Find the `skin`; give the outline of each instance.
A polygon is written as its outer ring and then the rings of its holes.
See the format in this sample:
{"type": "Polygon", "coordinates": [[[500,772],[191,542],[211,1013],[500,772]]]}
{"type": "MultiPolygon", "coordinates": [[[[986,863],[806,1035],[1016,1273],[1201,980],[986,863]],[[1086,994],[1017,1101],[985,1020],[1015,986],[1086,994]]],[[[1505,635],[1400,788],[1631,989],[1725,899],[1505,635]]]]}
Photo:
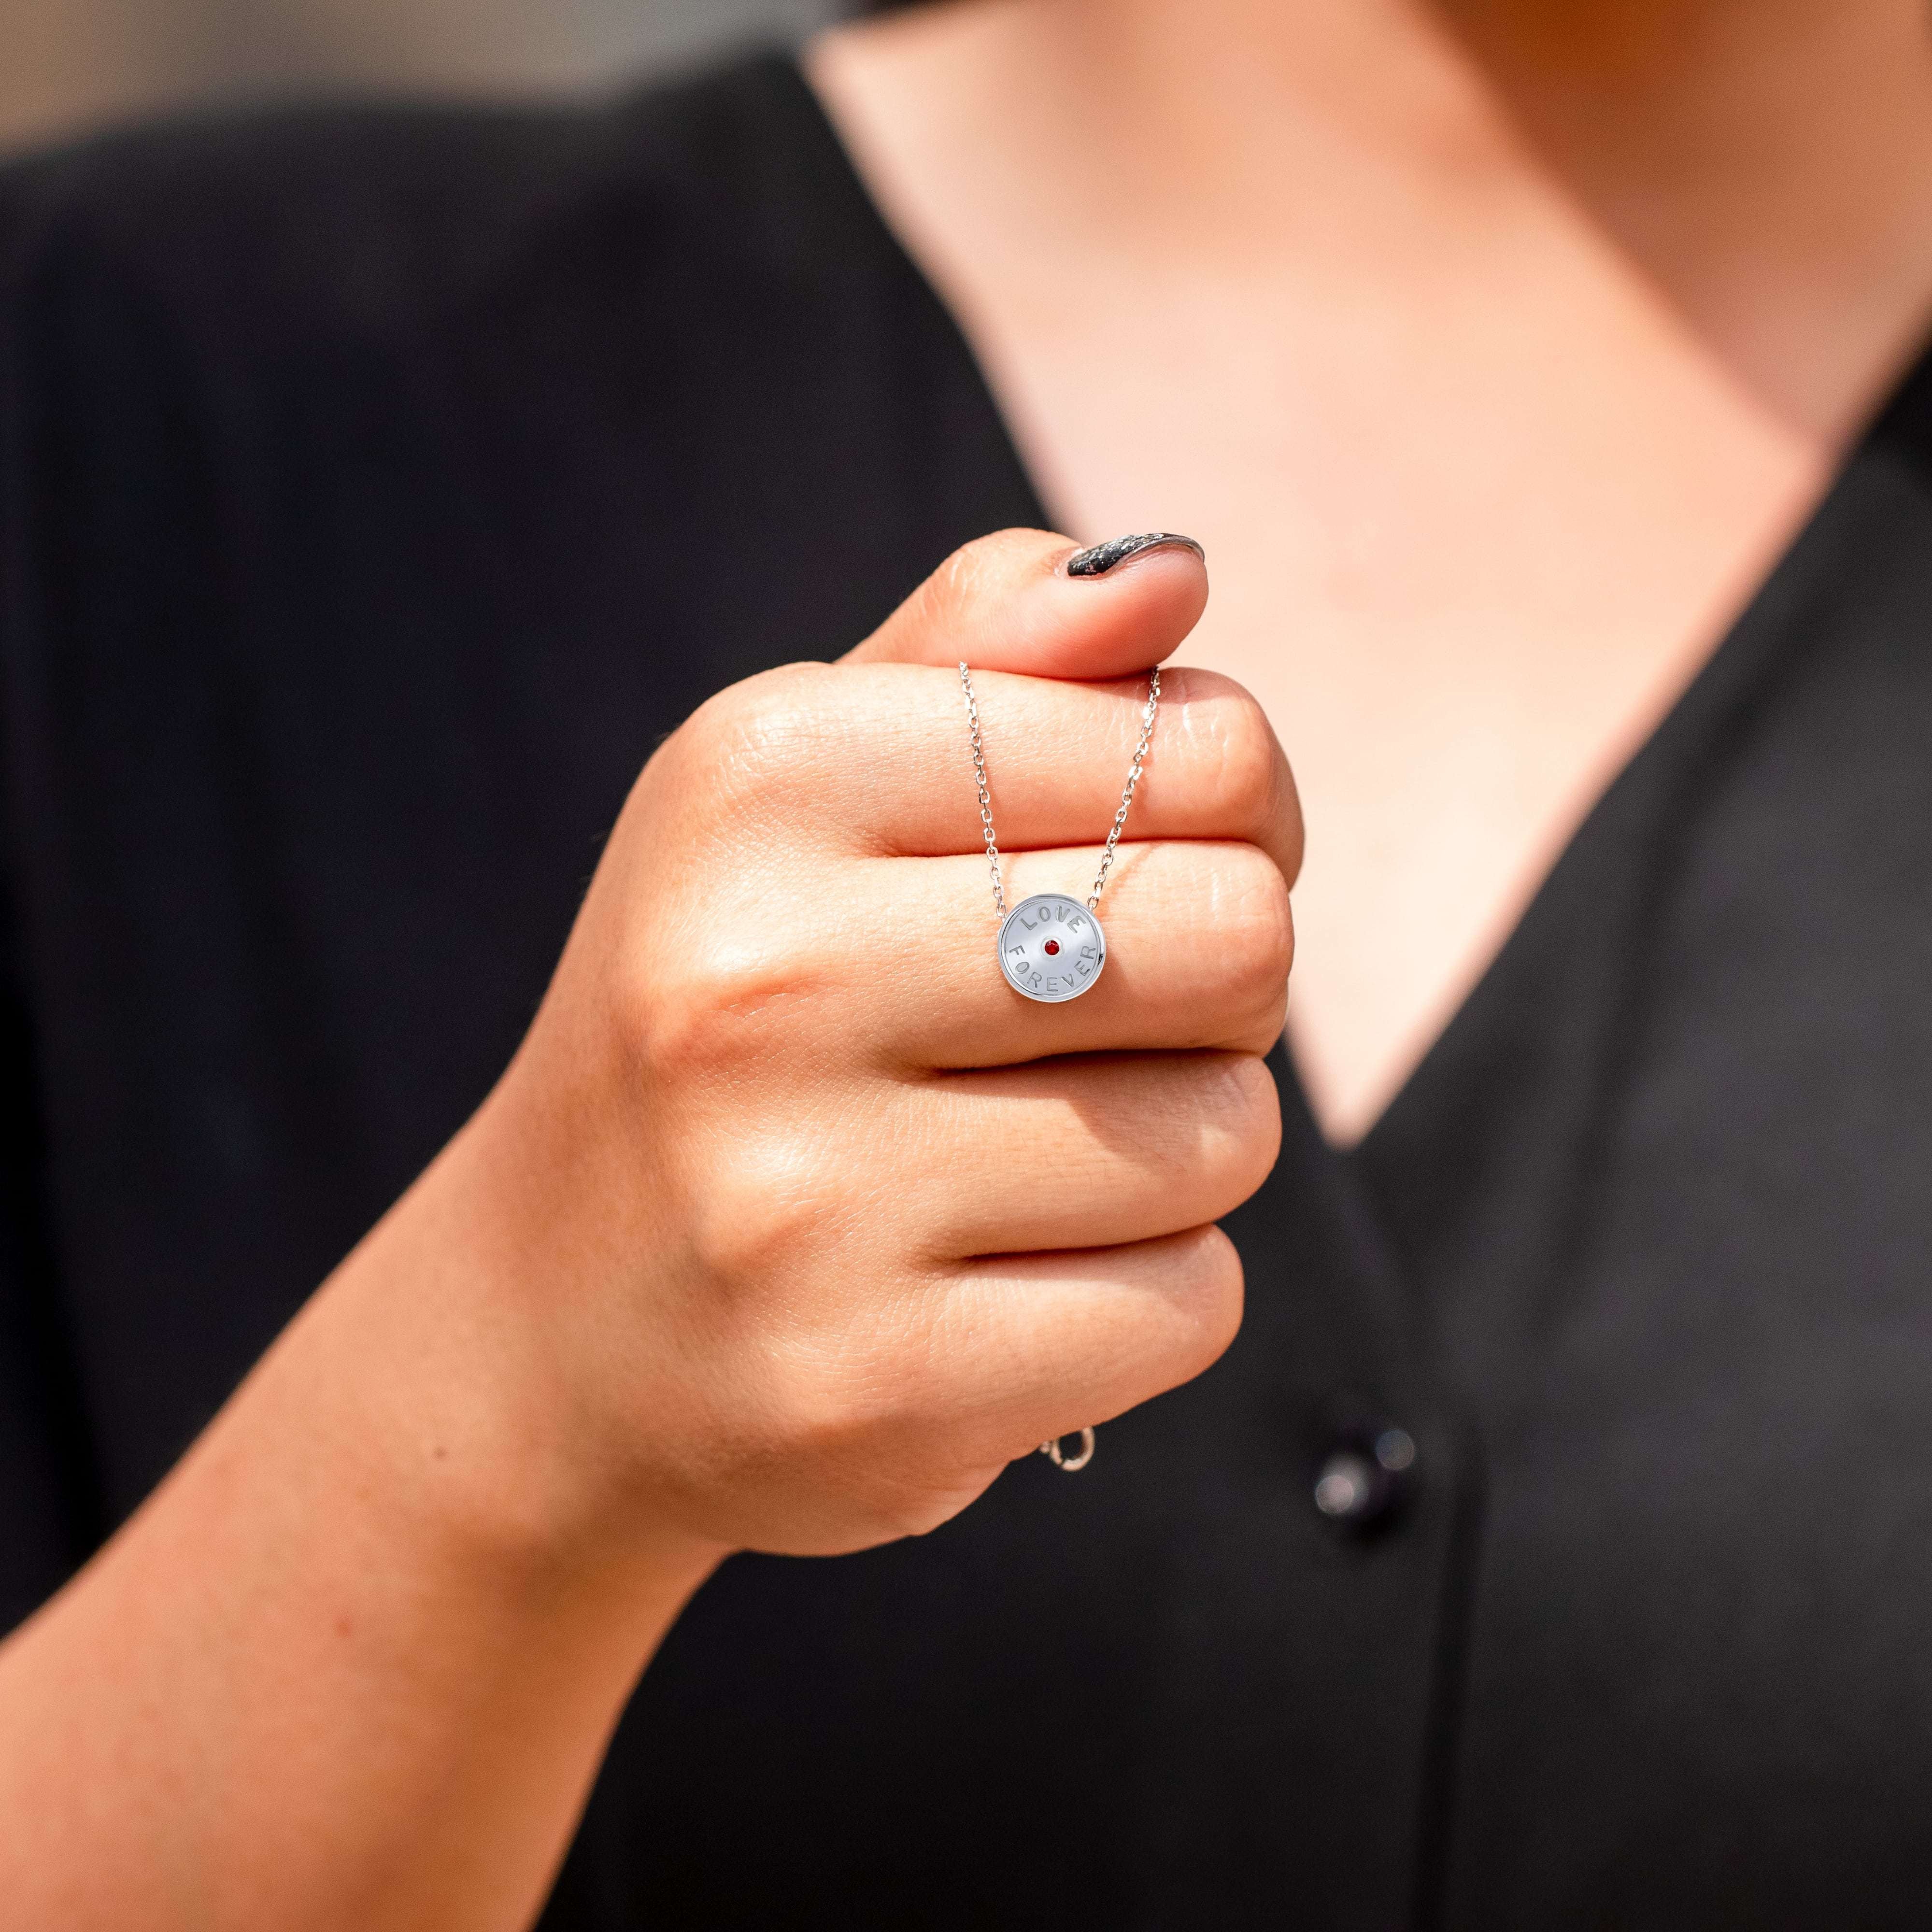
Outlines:
{"type": "Polygon", "coordinates": [[[1066,540],[1016,532],[962,552],[845,662],[772,671],[710,701],[651,760],[618,822],[533,1029],[481,1112],[318,1293],[160,1491],[80,1578],[0,1650],[0,1888],[22,1928],[518,1927],[535,1915],[628,1688],[687,1596],[730,1550],[835,1553],[934,1528],[1043,1440],[1118,1414],[1208,1366],[1239,1325],[1241,1265],[1215,1222],[1259,1186],[1279,1148],[1279,1110],[1264,1054],[1282,1024],[1301,831],[1292,778],[1259,708],[1216,674],[1176,670],[1106,904],[1114,958],[1092,992],[1061,1007],[1022,1002],[993,970],[988,887],[955,667],[974,662],[1016,898],[1092,871],[1095,801],[1117,793],[1139,728],[1144,670],[1180,643],[1205,602],[1205,572],[1191,554],[1153,553],[1095,582],[1065,577],[1066,540]],[[878,972],[877,908],[927,938],[917,978],[878,972]],[[760,911],[756,935],[722,949],[711,936],[718,896],[760,911]]]}
{"type": "Polygon", "coordinates": [[[1234,676],[1262,701],[1293,763],[1311,827],[1290,1036],[1311,1102],[1331,1137],[1346,1144],[1368,1130],[1488,963],[1583,814],[1694,674],[1822,490],[1849,440],[1922,337],[1932,310],[1932,14],[1916,0],[984,0],[890,18],[821,42],[809,70],[887,216],[962,320],[1057,523],[1080,535],[1169,526],[1205,542],[1216,593],[1187,656],[1234,676]]]}
{"type": "Polygon", "coordinates": [[[952,666],[974,662],[1016,895],[1083,877],[1132,745],[1144,670],[1190,638],[1207,598],[1201,566],[1170,550],[1089,584],[1060,575],[1067,540],[1012,532],[962,553],[843,664],[790,668],[721,694],[667,742],[638,782],[528,1040],[479,1114],[325,1285],[134,1522],[0,1652],[0,1885],[10,1924],[36,1928],[518,1927],[535,1916],[624,1697],[682,1603],[730,1550],[848,1550],[941,1523],[1041,1439],[1114,1414],[1206,1366],[1239,1322],[1240,1263],[1212,1224],[1258,1185],[1277,1151],[1277,1102],[1259,1056],[1282,1023],[1301,820],[1268,714],[1298,742],[1341,869],[1298,890],[1328,962],[1298,977],[1298,1042],[1331,1124],[1358,1122],[1618,749],[1695,664],[1721,610],[1803,508],[1924,309],[1918,12],[1839,0],[1826,60],[1817,5],[1759,4],[1741,52],[1738,4],[1547,4],[1432,14],[1379,0],[979,2],[833,38],[814,70],[886,204],[964,317],[1057,506],[1082,528],[1193,527],[1216,555],[1216,611],[1188,646],[1252,676],[1177,670],[1107,908],[1112,963],[1075,1006],[1023,1008],[990,969],[984,872],[952,666]],[[935,978],[907,991],[865,968],[867,907],[904,908],[935,978]],[[705,936],[718,895],[761,910],[759,940],[722,952],[705,936]],[[1000,1150],[1020,1130],[1049,1154],[1016,1164],[1000,1150]]]}

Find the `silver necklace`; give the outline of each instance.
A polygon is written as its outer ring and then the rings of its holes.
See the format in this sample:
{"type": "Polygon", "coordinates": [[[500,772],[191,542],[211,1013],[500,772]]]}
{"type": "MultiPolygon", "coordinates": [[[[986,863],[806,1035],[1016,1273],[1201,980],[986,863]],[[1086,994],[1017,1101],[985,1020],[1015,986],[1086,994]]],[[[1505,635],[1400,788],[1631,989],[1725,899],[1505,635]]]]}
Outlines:
{"type": "MultiPolygon", "coordinates": [[[[973,764],[998,930],[995,956],[1007,983],[1028,999],[1056,1004],[1079,997],[1096,982],[1106,964],[1107,945],[1096,911],[1147,758],[1160,698],[1160,670],[1153,668],[1137,742],[1120,798],[1084,910],[1065,896],[1035,895],[1007,909],[993,820],[980,718],[967,663],[958,666],[970,730],[973,764]]],[[[1078,1449],[1069,1454],[1060,1437],[1040,1444],[1038,1451],[1069,1473],[1086,1468],[1096,1453],[1096,1431],[1090,1425],[1077,1431],[1078,1449]]]]}
{"type": "Polygon", "coordinates": [[[1009,910],[1006,902],[992,811],[980,719],[967,663],[958,665],[970,730],[973,763],[998,929],[995,953],[1002,974],[1013,989],[1036,1002],[1059,1004],[1078,998],[1096,984],[1106,962],[1106,941],[1096,911],[1147,758],[1160,698],[1160,670],[1154,668],[1129,772],[1084,909],[1067,895],[1033,895],[1009,910]]]}

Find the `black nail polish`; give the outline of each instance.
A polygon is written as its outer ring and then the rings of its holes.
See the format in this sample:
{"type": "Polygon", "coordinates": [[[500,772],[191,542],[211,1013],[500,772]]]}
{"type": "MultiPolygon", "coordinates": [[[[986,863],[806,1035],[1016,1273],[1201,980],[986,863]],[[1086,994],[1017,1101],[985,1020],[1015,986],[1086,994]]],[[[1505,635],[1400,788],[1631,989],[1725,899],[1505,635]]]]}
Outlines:
{"type": "Polygon", "coordinates": [[[1122,562],[1145,552],[1167,547],[1189,549],[1204,561],[1204,550],[1201,544],[1190,537],[1172,532],[1156,532],[1122,536],[1078,553],[1067,561],[1065,568],[1069,577],[1089,578],[1103,576],[1122,562]]]}

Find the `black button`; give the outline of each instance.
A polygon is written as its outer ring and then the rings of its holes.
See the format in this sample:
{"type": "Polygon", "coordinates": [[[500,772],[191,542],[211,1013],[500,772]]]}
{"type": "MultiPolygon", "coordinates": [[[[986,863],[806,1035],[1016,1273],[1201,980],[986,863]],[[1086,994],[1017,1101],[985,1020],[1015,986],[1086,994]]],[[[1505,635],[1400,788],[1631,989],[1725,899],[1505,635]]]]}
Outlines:
{"type": "Polygon", "coordinates": [[[1318,1465],[1312,1487],[1316,1510],[1331,1522],[1350,1528],[1364,1529],[1388,1522],[1406,1500],[1412,1486],[1417,1456],[1416,1443],[1406,1431],[1392,1424],[1382,1424],[1349,1432],[1330,1448],[1318,1465]]]}

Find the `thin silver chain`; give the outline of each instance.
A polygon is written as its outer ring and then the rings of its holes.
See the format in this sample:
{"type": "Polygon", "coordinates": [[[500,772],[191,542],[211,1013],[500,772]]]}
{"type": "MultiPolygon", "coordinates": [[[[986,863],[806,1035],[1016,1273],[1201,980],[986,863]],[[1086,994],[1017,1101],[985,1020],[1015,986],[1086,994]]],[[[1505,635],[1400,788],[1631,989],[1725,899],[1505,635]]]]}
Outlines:
{"type": "Polygon", "coordinates": [[[971,752],[997,918],[1004,921],[1007,911],[994,827],[980,720],[968,665],[962,661],[958,666],[970,733],[971,752]]]}
{"type": "MultiPolygon", "coordinates": [[[[1087,905],[1089,910],[1096,911],[1148,756],[1161,694],[1160,670],[1157,666],[1150,673],[1148,695],[1142,710],[1138,737],[1120,802],[1111,826],[1087,905]]],[[[970,729],[973,764],[997,919],[1004,920],[1007,910],[994,826],[980,719],[968,664],[962,661],[958,668],[970,729]]]]}
{"type": "MultiPolygon", "coordinates": [[[[1138,736],[1121,797],[1111,825],[1087,905],[1089,911],[1096,911],[1148,756],[1160,697],[1160,672],[1156,666],[1150,673],[1148,694],[1142,711],[1138,736]]],[[[958,669],[970,730],[972,760],[997,920],[1004,922],[1007,910],[992,814],[980,717],[968,664],[962,660],[958,669]]],[[[1076,1432],[1079,1447],[1070,1456],[1063,1447],[1066,1438],[1056,1438],[1039,1445],[1039,1453],[1069,1473],[1084,1469],[1093,1460],[1096,1445],[1095,1430],[1089,1426],[1076,1432]]]]}
{"type": "Polygon", "coordinates": [[[1095,910],[1114,860],[1117,844],[1124,826],[1149,749],[1160,696],[1160,670],[1156,665],[1150,673],[1149,694],[1142,710],[1140,731],[1120,801],[1108,833],[1091,892],[1086,902],[1089,910],[1095,910]]]}

